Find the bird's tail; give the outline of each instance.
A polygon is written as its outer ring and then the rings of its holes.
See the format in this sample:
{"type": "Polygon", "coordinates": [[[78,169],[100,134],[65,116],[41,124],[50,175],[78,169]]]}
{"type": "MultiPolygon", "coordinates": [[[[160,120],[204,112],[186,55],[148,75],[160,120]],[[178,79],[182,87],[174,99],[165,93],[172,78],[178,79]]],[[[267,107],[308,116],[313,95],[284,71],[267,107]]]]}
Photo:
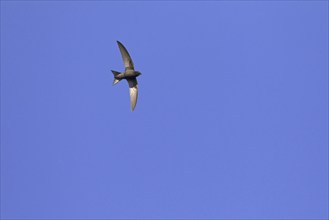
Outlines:
{"type": "Polygon", "coordinates": [[[114,76],[114,78],[113,85],[117,84],[120,80],[121,82],[121,79],[118,79],[115,77],[121,73],[113,70],[111,70],[114,76]]]}

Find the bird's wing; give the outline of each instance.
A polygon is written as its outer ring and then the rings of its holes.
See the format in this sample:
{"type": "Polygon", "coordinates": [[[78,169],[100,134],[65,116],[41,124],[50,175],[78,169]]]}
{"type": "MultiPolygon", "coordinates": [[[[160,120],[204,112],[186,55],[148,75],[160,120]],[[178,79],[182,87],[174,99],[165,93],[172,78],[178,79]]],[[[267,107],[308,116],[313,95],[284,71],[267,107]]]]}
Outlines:
{"type": "Polygon", "coordinates": [[[132,60],[127,50],[121,42],[117,41],[118,45],[119,48],[121,53],[124,64],[126,69],[130,69],[134,70],[134,65],[132,60]]]}
{"type": "Polygon", "coordinates": [[[138,94],[138,86],[137,79],[135,78],[131,79],[127,79],[129,85],[130,97],[131,106],[131,110],[134,111],[135,106],[136,106],[138,94]]]}

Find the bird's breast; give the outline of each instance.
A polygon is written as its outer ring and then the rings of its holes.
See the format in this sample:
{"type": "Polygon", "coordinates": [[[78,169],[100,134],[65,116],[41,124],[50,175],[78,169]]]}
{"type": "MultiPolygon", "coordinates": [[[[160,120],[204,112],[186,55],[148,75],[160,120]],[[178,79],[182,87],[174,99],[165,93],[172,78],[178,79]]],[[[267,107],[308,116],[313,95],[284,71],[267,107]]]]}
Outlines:
{"type": "Polygon", "coordinates": [[[128,71],[130,72],[126,71],[124,74],[125,78],[137,77],[136,76],[138,75],[133,71],[128,71]]]}

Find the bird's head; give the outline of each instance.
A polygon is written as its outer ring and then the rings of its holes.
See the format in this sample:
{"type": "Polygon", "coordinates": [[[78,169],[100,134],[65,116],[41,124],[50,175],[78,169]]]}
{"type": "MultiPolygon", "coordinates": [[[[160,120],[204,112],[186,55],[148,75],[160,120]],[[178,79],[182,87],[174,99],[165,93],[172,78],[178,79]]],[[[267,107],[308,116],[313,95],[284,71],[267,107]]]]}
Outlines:
{"type": "Polygon", "coordinates": [[[141,75],[142,73],[138,71],[136,71],[137,76],[141,75]]]}

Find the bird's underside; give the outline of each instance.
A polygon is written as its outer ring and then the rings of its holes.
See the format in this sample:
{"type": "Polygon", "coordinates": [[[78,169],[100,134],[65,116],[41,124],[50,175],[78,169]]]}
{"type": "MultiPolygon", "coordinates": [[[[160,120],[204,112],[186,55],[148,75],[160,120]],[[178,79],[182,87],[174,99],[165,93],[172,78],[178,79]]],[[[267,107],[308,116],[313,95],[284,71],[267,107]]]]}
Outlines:
{"type": "Polygon", "coordinates": [[[130,98],[131,109],[133,112],[136,106],[138,95],[138,83],[136,77],[140,75],[141,73],[137,71],[134,70],[134,65],[132,60],[128,52],[124,46],[123,45],[123,44],[118,41],[117,40],[118,46],[119,48],[121,53],[125,68],[125,72],[121,73],[116,71],[112,71],[114,75],[114,79],[113,84],[114,85],[123,79],[126,79],[128,83],[129,86],[130,98]]]}

